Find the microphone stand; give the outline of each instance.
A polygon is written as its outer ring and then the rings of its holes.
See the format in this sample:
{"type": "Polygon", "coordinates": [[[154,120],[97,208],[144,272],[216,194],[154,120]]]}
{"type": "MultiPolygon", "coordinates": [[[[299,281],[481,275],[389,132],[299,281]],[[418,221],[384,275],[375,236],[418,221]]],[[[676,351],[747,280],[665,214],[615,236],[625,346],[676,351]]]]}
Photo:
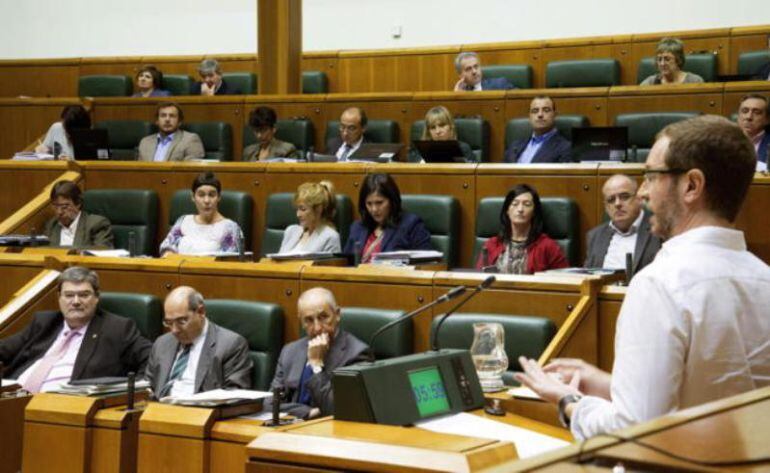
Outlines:
{"type": "Polygon", "coordinates": [[[496,278],[493,274],[483,281],[464,299],[458,303],[441,317],[437,323],[432,335],[431,346],[431,351],[438,351],[438,333],[440,328],[444,321],[477,294],[491,286],[491,284],[495,282],[496,278]]]}

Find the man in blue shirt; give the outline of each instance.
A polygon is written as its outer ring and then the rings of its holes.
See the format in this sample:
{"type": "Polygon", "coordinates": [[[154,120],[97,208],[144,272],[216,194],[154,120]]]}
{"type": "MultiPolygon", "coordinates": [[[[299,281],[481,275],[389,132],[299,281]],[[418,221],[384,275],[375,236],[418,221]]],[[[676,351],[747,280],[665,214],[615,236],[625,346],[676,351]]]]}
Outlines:
{"type": "Polygon", "coordinates": [[[185,161],[205,158],[205,150],[200,137],[196,134],[181,129],[184,117],[181,107],[177,103],[165,102],[158,104],[156,112],[156,124],[159,133],[146,136],[139,143],[137,160],[142,161],[158,162],[171,161],[185,161]]]}
{"type": "Polygon", "coordinates": [[[513,142],[505,152],[505,162],[522,164],[539,163],[571,163],[571,143],[561,135],[555,127],[556,109],[555,101],[547,96],[537,96],[530,102],[529,119],[532,129],[531,137],[513,142]]]}

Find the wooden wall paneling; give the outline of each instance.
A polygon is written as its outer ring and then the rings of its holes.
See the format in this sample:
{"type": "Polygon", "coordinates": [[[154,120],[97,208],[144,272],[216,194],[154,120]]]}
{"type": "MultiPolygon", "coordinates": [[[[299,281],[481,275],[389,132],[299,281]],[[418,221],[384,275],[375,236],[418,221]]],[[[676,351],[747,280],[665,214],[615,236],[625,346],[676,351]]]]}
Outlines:
{"type": "Polygon", "coordinates": [[[770,26],[757,26],[753,27],[737,27],[731,29],[729,41],[730,58],[729,71],[730,74],[736,74],[738,70],[738,61],[741,53],[764,50],[770,48],[770,26]]]}
{"type": "Polygon", "coordinates": [[[610,89],[603,87],[596,88],[539,89],[510,91],[506,94],[504,121],[502,130],[504,135],[506,123],[510,120],[516,118],[528,118],[530,104],[534,96],[546,95],[552,98],[556,105],[558,114],[567,115],[583,115],[587,117],[591,126],[604,126],[608,124],[607,119],[608,100],[607,96],[610,89]]]}
{"type": "MultiPolygon", "coordinates": [[[[639,62],[644,58],[654,56],[657,44],[663,37],[671,37],[678,38],[683,41],[686,54],[709,52],[717,55],[718,74],[728,74],[731,67],[729,28],[714,29],[643,34],[633,34],[631,59],[636,65],[633,76],[635,80],[639,62]]],[[[687,70],[686,63],[683,69],[687,70]]]]}
{"type": "Polygon", "coordinates": [[[42,139],[52,124],[60,119],[61,112],[64,106],[81,104],[79,99],[0,99],[0,126],[4,132],[0,136],[0,159],[9,159],[17,152],[25,149],[32,144],[36,144],[38,139],[42,139]]]}
{"type": "Polygon", "coordinates": [[[454,58],[459,51],[453,49],[448,52],[443,52],[425,53],[418,56],[418,82],[411,87],[407,85],[402,90],[411,91],[430,91],[441,90],[452,91],[458,76],[454,67],[454,58]]]}
{"type": "Polygon", "coordinates": [[[155,98],[114,98],[106,97],[104,98],[95,98],[92,103],[92,121],[96,123],[107,120],[137,120],[148,121],[152,123],[156,123],[156,113],[157,105],[166,100],[155,98]]]}
{"type": "Polygon", "coordinates": [[[722,96],[723,84],[693,84],[691,85],[628,87],[616,87],[611,89],[609,95],[608,124],[613,124],[617,115],[627,113],[660,112],[697,112],[709,114],[722,114],[722,96]]]}
{"type": "Polygon", "coordinates": [[[748,250],[764,261],[770,261],[770,240],[768,236],[767,209],[770,202],[770,176],[756,174],[736,221],[736,227],[745,233],[748,250]]]}
{"type": "Polygon", "coordinates": [[[538,192],[541,197],[566,197],[574,199],[578,207],[580,226],[580,254],[578,263],[583,261],[585,257],[585,235],[587,231],[597,225],[599,221],[593,209],[597,208],[599,191],[596,177],[597,169],[595,164],[551,165],[528,165],[490,164],[477,167],[476,190],[477,205],[480,200],[486,197],[504,197],[510,188],[519,183],[526,183],[532,185],[538,192]]]}
{"type": "Polygon", "coordinates": [[[130,76],[133,80],[136,73],[143,64],[141,60],[141,56],[127,57],[106,57],[84,58],[81,61],[78,74],[79,76],[92,75],[125,75],[130,76]]]}
{"type": "MultiPolygon", "coordinates": [[[[543,45],[543,41],[528,41],[526,42],[502,43],[494,43],[475,45],[462,45],[462,51],[470,51],[478,53],[481,61],[482,66],[503,65],[522,65],[529,64],[532,68],[532,88],[539,88],[544,87],[543,76],[542,49],[543,45]]],[[[453,83],[446,90],[451,90],[458,77],[454,67],[454,60],[452,60],[453,83]]]]}
{"type": "Polygon", "coordinates": [[[33,278],[39,274],[44,268],[43,257],[36,255],[32,257],[20,254],[6,253],[0,253],[0,266],[3,276],[0,280],[0,308],[11,301],[12,296],[33,278]]]}
{"type": "Polygon", "coordinates": [[[373,69],[373,59],[362,53],[350,53],[341,51],[338,58],[339,87],[337,92],[342,93],[361,93],[372,92],[375,71],[373,69]]]}
{"type": "MultiPolygon", "coordinates": [[[[321,152],[325,151],[325,144],[323,140],[322,130],[325,130],[324,100],[326,95],[267,95],[253,96],[246,99],[242,115],[243,120],[238,130],[233,132],[242,136],[242,127],[248,125],[249,113],[258,106],[268,106],[274,109],[279,119],[306,118],[313,122],[315,134],[314,150],[321,152]]],[[[242,149],[237,151],[239,158],[242,154],[242,149]]]]}
{"type": "Polygon", "coordinates": [[[99,276],[102,291],[128,292],[154,295],[163,300],[170,291],[179,285],[179,267],[182,262],[182,259],[116,258],[110,258],[79,256],[69,256],[60,259],[68,266],[85,266],[97,272],[99,276]]]}
{"type": "Polygon", "coordinates": [[[158,68],[165,74],[188,74],[195,80],[199,79],[197,71],[198,66],[204,57],[203,55],[191,55],[189,56],[143,56],[141,59],[141,64],[150,64],[154,65],[158,68]]]}
{"type": "Polygon", "coordinates": [[[6,185],[0,186],[0,221],[4,220],[35,197],[49,184],[66,171],[66,162],[50,162],[28,163],[16,161],[0,160],[0,176],[6,185]],[[7,185],[13,183],[18,185],[7,185]]]}
{"type": "Polygon", "coordinates": [[[329,87],[328,93],[340,93],[338,57],[338,51],[319,51],[317,52],[306,52],[302,55],[301,66],[301,71],[320,71],[326,73],[328,81],[329,87]]]}
{"type": "Polygon", "coordinates": [[[16,97],[20,96],[41,97],[71,97],[77,95],[77,86],[80,58],[72,58],[70,59],[17,60],[9,61],[0,61],[0,97],[16,97]]]}
{"type": "Polygon", "coordinates": [[[722,109],[722,115],[729,118],[735,113],[737,113],[742,97],[750,93],[758,93],[766,96],[770,96],[770,81],[753,81],[751,82],[742,82],[726,83],[724,91],[722,109]]]}
{"type": "Polygon", "coordinates": [[[598,367],[603,370],[611,372],[614,360],[614,339],[617,321],[626,291],[626,287],[616,286],[605,286],[599,294],[598,307],[598,329],[599,351],[598,367]]]}

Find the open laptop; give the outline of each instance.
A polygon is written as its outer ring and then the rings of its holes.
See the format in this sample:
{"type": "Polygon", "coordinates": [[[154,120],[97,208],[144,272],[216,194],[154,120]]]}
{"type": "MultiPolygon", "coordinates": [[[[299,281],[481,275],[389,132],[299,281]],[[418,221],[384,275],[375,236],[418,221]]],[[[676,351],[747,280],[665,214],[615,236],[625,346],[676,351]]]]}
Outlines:
{"type": "Polygon", "coordinates": [[[70,138],[76,160],[103,160],[110,159],[109,140],[107,129],[76,129],[70,131],[70,138]]]}
{"type": "Polygon", "coordinates": [[[358,149],[353,154],[348,157],[348,160],[355,161],[389,162],[396,161],[398,154],[404,146],[399,143],[362,143],[358,149]]]}
{"type": "Polygon", "coordinates": [[[624,162],[627,160],[628,138],[628,127],[574,127],[572,130],[572,148],[573,160],[578,162],[589,161],[613,161],[624,162]]]}
{"type": "Polygon", "coordinates": [[[457,140],[436,141],[430,140],[417,140],[412,143],[418,150],[426,163],[466,163],[465,158],[457,140]]]}

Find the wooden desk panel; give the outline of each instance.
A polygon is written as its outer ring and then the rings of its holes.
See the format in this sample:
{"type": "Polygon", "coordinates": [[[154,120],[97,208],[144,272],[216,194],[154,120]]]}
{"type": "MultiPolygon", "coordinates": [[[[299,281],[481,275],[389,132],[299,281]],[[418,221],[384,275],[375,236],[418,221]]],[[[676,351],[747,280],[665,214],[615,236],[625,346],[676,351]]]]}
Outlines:
{"type": "Polygon", "coordinates": [[[99,275],[102,290],[151,294],[164,300],[169,291],[180,284],[178,270],[182,260],[133,258],[109,258],[78,256],[70,256],[62,259],[67,264],[84,266],[96,271],[99,275]]]}
{"type": "Polygon", "coordinates": [[[745,232],[747,246],[749,250],[765,262],[770,262],[770,238],[767,233],[768,232],[767,213],[770,202],[770,177],[757,174],[736,220],[736,227],[745,232]]]}
{"type": "Polygon", "coordinates": [[[79,64],[80,58],[64,59],[28,60],[4,61],[0,64],[0,77],[2,77],[2,97],[10,97],[26,96],[33,97],[71,97],[77,94],[79,64]]]}
{"type": "Polygon", "coordinates": [[[24,411],[26,406],[32,398],[32,396],[23,396],[21,397],[4,397],[0,398],[0,432],[2,432],[2,448],[0,448],[0,473],[16,473],[21,470],[24,427],[24,411]]]}
{"type": "Polygon", "coordinates": [[[614,124],[616,115],[630,113],[657,112],[690,112],[710,114],[722,114],[722,84],[710,84],[691,84],[666,86],[662,85],[641,87],[616,87],[611,90],[609,99],[608,124],[614,124]]]}
{"type": "Polygon", "coordinates": [[[606,371],[611,372],[614,360],[614,339],[617,321],[627,288],[619,286],[607,286],[599,293],[598,308],[598,332],[599,352],[598,367],[606,371]]]}
{"type": "MultiPolygon", "coordinates": [[[[0,172],[3,176],[4,182],[12,182],[19,185],[6,185],[0,186],[0,221],[4,220],[40,193],[44,187],[66,172],[67,162],[39,162],[34,164],[0,159],[0,172]]],[[[13,151],[9,151],[1,157],[10,157],[14,152],[23,149],[18,147],[13,151]]],[[[2,123],[2,115],[7,111],[4,107],[0,106],[0,123],[2,123]]],[[[4,133],[0,135],[0,140],[9,135],[4,133]]],[[[38,231],[42,231],[41,227],[38,231]]]]}
{"type": "Polygon", "coordinates": [[[82,104],[78,98],[71,99],[56,99],[52,100],[38,99],[6,99],[0,100],[0,126],[4,132],[0,136],[0,159],[9,159],[17,152],[26,149],[31,143],[36,143],[39,138],[44,137],[51,124],[59,120],[61,112],[64,106],[82,104]]]}

